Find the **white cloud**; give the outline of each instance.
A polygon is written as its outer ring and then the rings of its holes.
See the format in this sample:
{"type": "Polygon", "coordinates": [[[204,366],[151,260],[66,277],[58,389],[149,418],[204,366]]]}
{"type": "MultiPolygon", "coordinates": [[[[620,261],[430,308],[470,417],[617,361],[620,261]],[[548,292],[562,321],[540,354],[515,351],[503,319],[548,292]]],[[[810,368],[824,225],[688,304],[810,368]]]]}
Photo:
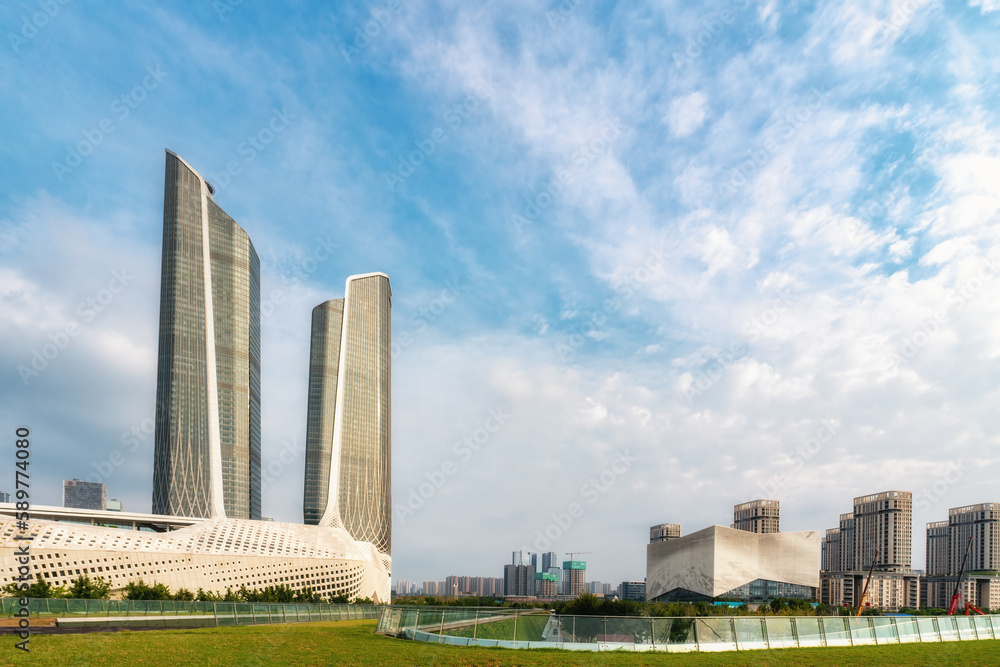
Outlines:
{"type": "Polygon", "coordinates": [[[707,112],[707,99],[703,92],[698,91],[675,99],[671,102],[669,111],[663,120],[670,128],[675,137],[684,137],[688,136],[700,128],[704,123],[707,112]]]}

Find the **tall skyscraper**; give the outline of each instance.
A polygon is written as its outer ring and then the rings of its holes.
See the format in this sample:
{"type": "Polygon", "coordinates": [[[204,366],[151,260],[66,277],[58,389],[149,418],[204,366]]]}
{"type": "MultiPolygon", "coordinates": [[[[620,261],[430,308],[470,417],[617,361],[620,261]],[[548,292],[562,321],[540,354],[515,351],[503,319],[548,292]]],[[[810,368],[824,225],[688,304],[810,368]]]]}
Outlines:
{"type": "Polygon", "coordinates": [[[356,540],[370,542],[383,554],[390,555],[391,543],[391,291],[388,277],[380,272],[348,277],[344,298],[325,302],[313,309],[307,422],[304,516],[305,523],[345,528],[356,540]]]}
{"type": "Polygon", "coordinates": [[[177,516],[259,519],[261,514],[260,437],[260,261],[247,233],[213,201],[213,187],[177,155],[167,150],[166,162],[152,512],[177,516]]]}
{"type": "Polygon", "coordinates": [[[780,532],[779,522],[780,518],[780,505],[778,500],[759,499],[734,506],[734,522],[732,527],[736,529],[761,534],[780,532]]]}

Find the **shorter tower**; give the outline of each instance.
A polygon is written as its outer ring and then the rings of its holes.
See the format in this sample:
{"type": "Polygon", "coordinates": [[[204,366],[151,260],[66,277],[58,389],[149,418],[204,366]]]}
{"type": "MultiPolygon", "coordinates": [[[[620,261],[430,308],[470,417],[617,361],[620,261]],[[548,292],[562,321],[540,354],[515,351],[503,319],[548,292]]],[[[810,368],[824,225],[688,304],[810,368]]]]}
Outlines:
{"type": "Polygon", "coordinates": [[[381,272],[350,276],[346,282],[344,298],[328,301],[314,308],[312,316],[304,494],[304,519],[307,524],[345,528],[355,540],[372,543],[381,554],[391,554],[391,291],[388,277],[381,272]]]}

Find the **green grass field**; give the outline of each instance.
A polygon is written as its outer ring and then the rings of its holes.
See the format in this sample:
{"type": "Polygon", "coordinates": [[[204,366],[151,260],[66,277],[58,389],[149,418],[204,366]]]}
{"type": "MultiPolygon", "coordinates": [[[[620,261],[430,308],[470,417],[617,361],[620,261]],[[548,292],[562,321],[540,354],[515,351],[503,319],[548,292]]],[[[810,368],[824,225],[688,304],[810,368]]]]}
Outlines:
{"type": "Polygon", "coordinates": [[[696,654],[588,653],[551,650],[538,651],[440,646],[373,635],[375,621],[344,621],[323,623],[194,630],[152,631],[32,637],[30,655],[15,650],[13,636],[0,636],[0,665],[86,666],[90,665],[136,667],[147,665],[376,665],[380,667],[409,667],[415,665],[452,666],[556,666],[566,665],[623,666],[674,665],[687,667],[734,665],[738,666],[793,665],[838,666],[842,665],[899,666],[931,665],[994,666],[1000,664],[1000,641],[987,641],[833,649],[796,649],[696,654]]]}

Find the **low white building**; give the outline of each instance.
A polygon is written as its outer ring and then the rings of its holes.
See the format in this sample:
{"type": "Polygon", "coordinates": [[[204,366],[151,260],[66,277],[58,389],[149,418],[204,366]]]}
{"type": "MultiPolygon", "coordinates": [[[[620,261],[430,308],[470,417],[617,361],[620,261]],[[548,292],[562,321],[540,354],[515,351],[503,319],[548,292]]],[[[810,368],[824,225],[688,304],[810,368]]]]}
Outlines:
{"type": "Polygon", "coordinates": [[[242,519],[202,519],[115,512],[44,507],[33,507],[27,533],[19,529],[13,504],[0,504],[0,587],[21,581],[25,573],[29,584],[39,576],[54,586],[68,585],[81,574],[110,580],[113,594],[120,594],[127,584],[141,579],[147,584],[165,584],[173,593],[182,588],[224,594],[228,588],[239,590],[285,585],[297,591],[309,588],[326,598],[344,594],[350,599],[369,598],[378,603],[389,603],[391,560],[369,543],[355,541],[344,529],[242,519]],[[19,551],[27,546],[28,562],[22,564],[19,551]]]}

